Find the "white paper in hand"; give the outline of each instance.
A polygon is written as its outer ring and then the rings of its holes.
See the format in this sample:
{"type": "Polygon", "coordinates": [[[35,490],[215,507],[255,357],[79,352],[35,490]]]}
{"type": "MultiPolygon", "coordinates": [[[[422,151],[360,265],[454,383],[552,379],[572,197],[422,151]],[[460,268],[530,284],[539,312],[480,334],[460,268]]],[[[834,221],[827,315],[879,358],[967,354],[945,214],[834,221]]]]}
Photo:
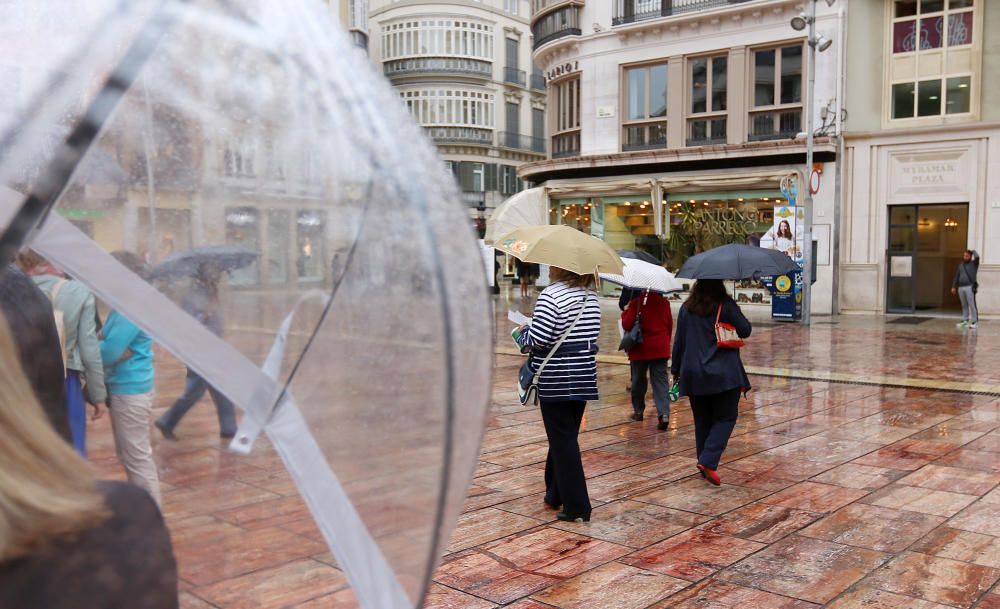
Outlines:
{"type": "Polygon", "coordinates": [[[519,327],[530,323],[532,319],[515,310],[508,310],[508,319],[519,327]]]}

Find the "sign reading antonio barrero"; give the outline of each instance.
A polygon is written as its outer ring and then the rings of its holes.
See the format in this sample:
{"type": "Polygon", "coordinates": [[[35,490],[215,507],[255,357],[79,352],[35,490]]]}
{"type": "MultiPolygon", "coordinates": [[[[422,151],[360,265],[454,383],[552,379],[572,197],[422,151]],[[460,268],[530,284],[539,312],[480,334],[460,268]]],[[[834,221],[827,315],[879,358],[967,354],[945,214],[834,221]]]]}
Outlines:
{"type": "Polygon", "coordinates": [[[578,61],[573,61],[558,65],[550,69],[546,73],[546,80],[548,81],[577,72],[580,70],[578,61]]]}

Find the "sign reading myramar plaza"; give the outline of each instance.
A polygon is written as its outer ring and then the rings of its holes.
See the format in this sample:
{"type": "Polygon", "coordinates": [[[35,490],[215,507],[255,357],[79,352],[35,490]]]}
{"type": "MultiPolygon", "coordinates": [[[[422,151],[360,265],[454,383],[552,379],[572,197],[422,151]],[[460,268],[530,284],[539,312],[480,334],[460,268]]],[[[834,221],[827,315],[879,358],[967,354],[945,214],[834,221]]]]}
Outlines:
{"type": "Polygon", "coordinates": [[[891,154],[891,185],[890,196],[903,196],[919,194],[938,193],[942,194],[949,193],[957,194],[964,193],[967,188],[968,167],[964,159],[968,149],[926,152],[891,154]]]}

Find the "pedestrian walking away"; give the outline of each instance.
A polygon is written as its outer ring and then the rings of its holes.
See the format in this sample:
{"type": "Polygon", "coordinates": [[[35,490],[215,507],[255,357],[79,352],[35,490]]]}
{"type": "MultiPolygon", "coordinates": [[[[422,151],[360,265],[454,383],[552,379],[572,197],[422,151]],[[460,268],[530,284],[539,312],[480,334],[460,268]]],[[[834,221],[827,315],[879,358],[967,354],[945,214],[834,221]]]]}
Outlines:
{"type": "Polygon", "coordinates": [[[966,250],[963,255],[963,261],[960,263],[953,281],[952,294],[959,297],[962,306],[963,320],[956,325],[963,328],[976,329],[978,322],[978,312],[976,300],[978,289],[978,283],[977,276],[980,260],[978,253],[973,250],[966,250]]]}
{"type": "Polygon", "coordinates": [[[530,324],[523,327],[517,338],[519,346],[531,348],[530,362],[534,372],[564,334],[565,339],[543,369],[538,382],[538,395],[542,417],[549,445],[544,475],[546,487],[544,502],[552,509],[562,508],[556,517],[563,521],[590,520],[591,508],[579,445],[578,436],[587,401],[598,399],[596,372],[597,339],[600,333],[601,313],[593,275],[580,275],[552,266],[549,274],[553,282],[539,294],[530,324]]]}
{"type": "Polygon", "coordinates": [[[68,417],[74,447],[81,456],[86,456],[86,403],[90,404],[93,410],[91,418],[96,420],[103,415],[102,409],[107,400],[103,363],[101,359],[97,327],[96,303],[93,294],[79,282],[70,279],[34,251],[26,250],[18,255],[18,265],[32,277],[38,287],[49,297],[54,310],[58,313],[57,326],[61,320],[65,370],[65,387],[68,417]]]}
{"type": "MultiPolygon", "coordinates": [[[[150,437],[154,385],[153,340],[133,323],[116,311],[111,311],[104,325],[101,352],[109,394],[108,404],[118,460],[125,469],[129,481],[147,491],[157,504],[162,505],[157,466],[154,460],[150,437]]],[[[144,265],[138,256],[129,252],[113,252],[113,256],[138,276],[146,277],[144,265]]]]}
{"type": "Polygon", "coordinates": [[[697,467],[702,476],[715,485],[722,484],[717,471],[722,456],[737,421],[740,395],[751,388],[738,349],[719,347],[717,329],[718,323],[729,324],[740,338],[750,337],[752,326],[736,303],[728,294],[721,280],[700,278],[694,285],[678,316],[671,360],[671,371],[679,384],[680,394],[689,397],[695,425],[697,467]]]}
{"type": "Polygon", "coordinates": [[[668,369],[668,360],[671,354],[671,336],[673,328],[673,319],[669,301],[661,294],[644,291],[635,295],[622,314],[621,319],[624,330],[629,332],[638,322],[642,331],[643,341],[627,351],[631,370],[631,400],[633,409],[632,420],[643,421],[645,408],[645,397],[648,385],[651,381],[654,401],[658,416],[657,430],[666,430],[669,424],[670,408],[668,369]]]}
{"type": "MultiPolygon", "coordinates": [[[[216,408],[220,429],[220,437],[228,439],[235,435],[237,428],[234,406],[231,401],[211,386],[200,376],[189,368],[187,372],[184,392],[167,411],[154,423],[166,439],[176,440],[174,430],[184,416],[208,391],[216,408]]],[[[197,319],[217,336],[223,336],[224,323],[219,300],[219,285],[223,272],[218,266],[208,262],[202,262],[194,274],[191,287],[182,300],[182,308],[197,319]]]]}

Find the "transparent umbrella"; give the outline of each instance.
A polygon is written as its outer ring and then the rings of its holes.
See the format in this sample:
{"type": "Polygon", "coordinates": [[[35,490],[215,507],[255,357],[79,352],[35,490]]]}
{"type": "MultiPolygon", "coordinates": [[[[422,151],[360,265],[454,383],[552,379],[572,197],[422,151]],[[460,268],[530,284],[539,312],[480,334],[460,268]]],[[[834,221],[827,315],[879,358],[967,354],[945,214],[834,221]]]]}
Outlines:
{"type": "MultiPolygon", "coordinates": [[[[44,45],[58,38],[59,53],[22,53],[32,74],[43,80],[26,85],[0,140],[0,181],[19,195],[0,197],[0,251],[7,260],[25,242],[151,334],[156,342],[232,400],[244,411],[231,449],[251,455],[257,465],[285,464],[363,607],[418,607],[458,515],[475,465],[491,388],[492,346],[486,281],[472,231],[454,229],[468,224],[451,178],[395,94],[319,3],[302,0],[124,0],[14,0],[24,27],[61,28],[18,37],[19,43],[44,45]],[[181,295],[135,276],[108,254],[119,249],[136,252],[153,265],[182,250],[233,244],[254,252],[254,261],[225,275],[216,303],[225,325],[220,338],[177,305],[181,295]],[[85,170],[89,159],[111,158],[126,175],[112,185],[85,170]],[[50,150],[36,143],[63,125],[70,135],[50,150]],[[73,11],[71,18],[39,18],[73,11]]],[[[246,488],[245,480],[214,480],[220,498],[246,488]]],[[[176,432],[185,441],[183,422],[176,432]]]]}

